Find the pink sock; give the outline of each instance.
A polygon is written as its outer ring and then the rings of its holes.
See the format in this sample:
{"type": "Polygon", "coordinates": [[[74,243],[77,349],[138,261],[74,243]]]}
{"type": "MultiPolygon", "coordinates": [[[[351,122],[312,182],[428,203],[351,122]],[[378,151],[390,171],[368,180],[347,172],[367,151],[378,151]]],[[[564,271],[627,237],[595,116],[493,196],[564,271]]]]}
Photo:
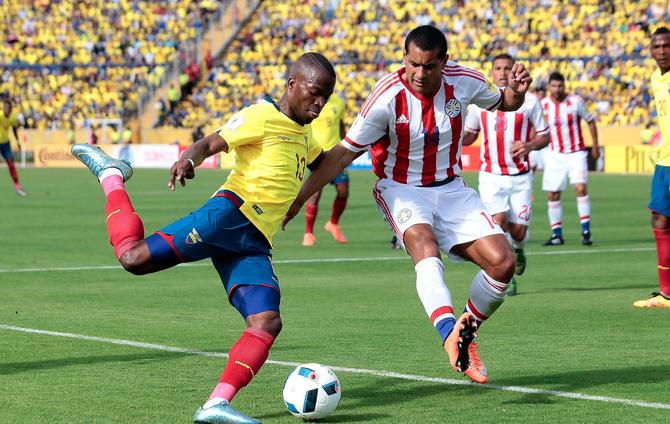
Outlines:
{"type": "Polygon", "coordinates": [[[226,400],[230,403],[236,394],[238,390],[232,385],[227,383],[218,383],[213,391],[209,397],[208,400],[215,398],[222,398],[226,400]]]}
{"type": "Polygon", "coordinates": [[[122,177],[118,175],[111,175],[102,180],[101,184],[106,197],[108,196],[110,192],[117,190],[125,190],[125,188],[122,177]]]}

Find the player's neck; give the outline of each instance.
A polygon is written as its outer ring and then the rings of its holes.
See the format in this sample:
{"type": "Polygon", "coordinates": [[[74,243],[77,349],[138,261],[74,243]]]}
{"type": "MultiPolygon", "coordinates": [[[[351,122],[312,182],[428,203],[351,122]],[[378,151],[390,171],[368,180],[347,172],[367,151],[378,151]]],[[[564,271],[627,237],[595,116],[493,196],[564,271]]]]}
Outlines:
{"type": "Polygon", "coordinates": [[[567,98],[567,94],[565,93],[560,96],[555,96],[557,97],[551,96],[550,95],[551,100],[555,102],[556,103],[560,103],[567,98]]]}
{"type": "Polygon", "coordinates": [[[300,125],[305,125],[305,123],[300,121],[291,110],[285,95],[283,95],[279,102],[275,103],[279,110],[281,112],[285,115],[290,119],[300,125]]]}
{"type": "Polygon", "coordinates": [[[669,70],[670,72],[670,67],[663,69],[665,68],[659,67],[659,69],[661,76],[665,75],[669,70]]]}

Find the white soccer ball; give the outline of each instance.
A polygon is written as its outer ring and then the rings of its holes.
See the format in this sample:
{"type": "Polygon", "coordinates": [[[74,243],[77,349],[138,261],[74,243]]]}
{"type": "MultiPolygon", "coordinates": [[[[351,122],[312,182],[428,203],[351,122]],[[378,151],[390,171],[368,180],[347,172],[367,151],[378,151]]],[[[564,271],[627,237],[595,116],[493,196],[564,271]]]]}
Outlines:
{"type": "Polygon", "coordinates": [[[338,379],[331,369],[323,365],[315,363],[307,363],[296,367],[286,380],[283,391],[283,398],[288,409],[294,416],[308,420],[325,418],[335,410],[341,397],[341,387],[338,379]]]}

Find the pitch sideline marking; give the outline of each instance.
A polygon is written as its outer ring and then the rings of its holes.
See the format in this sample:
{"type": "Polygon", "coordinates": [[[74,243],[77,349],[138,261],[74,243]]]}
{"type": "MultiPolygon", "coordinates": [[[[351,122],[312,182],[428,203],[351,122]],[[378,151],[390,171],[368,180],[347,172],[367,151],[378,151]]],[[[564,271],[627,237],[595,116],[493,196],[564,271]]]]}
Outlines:
{"type": "MultiPolygon", "coordinates": [[[[332,370],[341,372],[371,375],[386,378],[394,378],[422,382],[427,382],[485,388],[495,390],[528,394],[547,395],[572,399],[612,403],[656,409],[670,410],[670,404],[641,401],[640,400],[590,395],[572,392],[538,389],[520,386],[509,386],[489,384],[480,385],[461,380],[406,374],[390,371],[332,366],[328,365],[332,370]]],[[[0,329],[24,333],[60,337],[148,349],[180,353],[201,356],[227,358],[229,354],[220,352],[213,352],[128,340],[89,336],[73,333],[59,332],[43,330],[0,324],[0,329]]],[[[295,367],[301,363],[284,361],[267,360],[266,363],[280,366],[295,367]]]]}
{"type": "MultiPolygon", "coordinates": [[[[406,260],[408,256],[392,256],[394,257],[334,258],[296,259],[272,260],[273,264],[297,264],[320,263],[355,262],[384,261],[406,260]]],[[[601,249],[593,249],[587,248],[579,250],[560,250],[541,252],[526,252],[526,256],[568,255],[573,254],[612,253],[644,252],[655,251],[655,247],[641,247],[637,248],[623,248],[601,249]]],[[[71,267],[30,268],[10,269],[0,269],[0,273],[52,272],[90,271],[93,270],[122,270],[121,266],[117,264],[115,265],[79,266],[71,267]]],[[[177,265],[180,267],[188,267],[211,266],[210,262],[195,262],[177,265]]]]}

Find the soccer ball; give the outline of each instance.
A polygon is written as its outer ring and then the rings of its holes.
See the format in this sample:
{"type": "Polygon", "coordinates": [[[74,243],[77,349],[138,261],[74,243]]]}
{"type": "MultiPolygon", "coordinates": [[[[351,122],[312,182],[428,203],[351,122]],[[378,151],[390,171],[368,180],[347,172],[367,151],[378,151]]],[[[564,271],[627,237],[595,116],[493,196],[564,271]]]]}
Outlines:
{"type": "Polygon", "coordinates": [[[325,418],[335,410],[341,397],[341,387],[338,378],[328,367],[315,363],[308,363],[297,366],[286,380],[283,391],[284,401],[288,409],[294,416],[308,420],[325,418]]]}

